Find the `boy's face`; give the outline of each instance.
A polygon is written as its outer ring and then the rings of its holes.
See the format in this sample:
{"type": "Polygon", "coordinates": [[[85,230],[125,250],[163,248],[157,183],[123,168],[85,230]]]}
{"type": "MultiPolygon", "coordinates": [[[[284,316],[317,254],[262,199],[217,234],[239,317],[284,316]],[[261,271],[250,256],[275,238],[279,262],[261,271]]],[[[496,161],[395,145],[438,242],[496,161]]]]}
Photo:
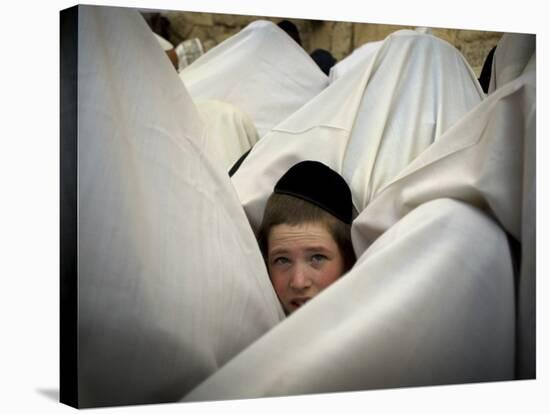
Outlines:
{"type": "Polygon", "coordinates": [[[267,261],[270,278],[279,299],[286,313],[292,313],[335,281],[344,273],[344,261],[337,244],[325,226],[319,223],[307,223],[298,225],[281,224],[272,227],[269,233],[267,243],[267,261]]]}

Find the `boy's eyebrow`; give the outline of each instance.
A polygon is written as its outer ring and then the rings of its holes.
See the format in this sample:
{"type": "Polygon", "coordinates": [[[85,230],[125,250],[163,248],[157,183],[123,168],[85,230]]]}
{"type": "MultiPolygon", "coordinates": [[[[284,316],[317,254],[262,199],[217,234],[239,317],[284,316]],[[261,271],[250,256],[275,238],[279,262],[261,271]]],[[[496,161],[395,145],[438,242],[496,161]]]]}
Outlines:
{"type": "MultiPolygon", "coordinates": [[[[329,249],[322,245],[315,245],[313,246],[309,246],[303,249],[304,251],[309,252],[327,252],[330,250],[329,249]]],[[[289,253],[288,249],[284,247],[277,247],[267,252],[269,253],[267,255],[287,254],[289,253]]]]}
{"type": "Polygon", "coordinates": [[[311,252],[312,251],[321,251],[325,252],[329,251],[329,249],[322,245],[314,245],[316,246],[311,246],[306,248],[305,251],[311,252]]]}
{"type": "Polygon", "coordinates": [[[283,247],[277,247],[273,249],[268,251],[268,255],[284,254],[288,254],[288,249],[283,247]]]}

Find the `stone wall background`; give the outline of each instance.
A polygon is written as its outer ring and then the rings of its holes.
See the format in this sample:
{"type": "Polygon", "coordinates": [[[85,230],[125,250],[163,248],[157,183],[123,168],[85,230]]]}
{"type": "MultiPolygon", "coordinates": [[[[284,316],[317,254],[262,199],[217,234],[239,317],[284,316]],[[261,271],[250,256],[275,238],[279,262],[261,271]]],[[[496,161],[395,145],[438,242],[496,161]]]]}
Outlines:
{"type": "MultiPolygon", "coordinates": [[[[402,29],[414,29],[414,26],[403,26],[314,20],[287,18],[298,27],[304,49],[309,53],[318,48],[329,50],[338,61],[350,54],[354,49],[367,42],[381,40],[394,31],[402,29]]],[[[200,39],[205,50],[209,50],[218,44],[239,31],[254,20],[261,19],[272,21],[277,23],[285,18],[267,17],[172,11],[165,11],[160,14],[156,20],[158,26],[168,23],[169,29],[165,35],[172,44],[176,45],[184,40],[196,37],[200,39]]],[[[485,59],[491,48],[495,46],[502,35],[500,32],[431,28],[432,34],[454,45],[465,57],[470,64],[478,77],[485,59]]]]}

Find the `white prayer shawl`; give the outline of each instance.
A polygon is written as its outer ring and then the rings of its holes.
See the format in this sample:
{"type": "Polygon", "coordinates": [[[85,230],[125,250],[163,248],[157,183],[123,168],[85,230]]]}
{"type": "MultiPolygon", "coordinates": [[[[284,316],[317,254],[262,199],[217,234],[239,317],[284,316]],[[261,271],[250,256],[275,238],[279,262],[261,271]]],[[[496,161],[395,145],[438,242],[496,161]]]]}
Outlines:
{"type": "Polygon", "coordinates": [[[195,104],[207,130],[207,135],[205,151],[213,162],[217,163],[222,166],[225,170],[229,170],[234,163],[258,141],[258,133],[254,125],[248,116],[244,112],[232,105],[216,100],[196,100],[195,104]]]}
{"type": "Polygon", "coordinates": [[[535,35],[515,33],[505,33],[499,41],[495,50],[491,70],[491,77],[489,85],[488,93],[491,93],[500,87],[520,76],[523,72],[534,70],[536,42],[535,35]]]}
{"type": "Polygon", "coordinates": [[[293,165],[301,160],[310,159],[321,161],[342,175],[351,187],[354,204],[361,212],[377,192],[432,143],[440,139],[443,133],[467,112],[480,102],[484,95],[473,73],[461,54],[449,44],[435,37],[407,30],[395,32],[386,39],[367,65],[358,65],[352,72],[336,81],[292,116],[259,141],[233,177],[233,182],[252,226],[257,229],[261,221],[266,201],[279,178],[293,165]]]}
{"type": "Polygon", "coordinates": [[[174,46],[167,40],[161,36],[153,32],[154,35],[162,49],[165,51],[169,50],[174,48],[174,46]]]}
{"type": "Polygon", "coordinates": [[[414,386],[446,384],[514,379],[514,297],[512,268],[506,236],[496,223],[472,206],[449,199],[440,199],[421,205],[384,233],[360,258],[352,270],[242,352],[185,397],[183,401],[194,401],[292,395],[414,386]]]}
{"type": "MultiPolygon", "coordinates": [[[[521,243],[521,248],[517,290],[517,344],[516,353],[518,378],[535,378],[535,345],[536,213],[535,153],[536,149],[536,71],[530,71],[497,90],[446,133],[442,139],[427,150],[410,165],[373,200],[354,222],[352,229],[353,243],[357,252],[363,251],[381,234],[422,204],[443,197],[449,197],[466,202],[488,212],[516,240],[521,243]]],[[[479,245],[477,239],[472,239],[473,244],[479,245]]]]}
{"type": "Polygon", "coordinates": [[[376,52],[383,42],[382,40],[379,41],[367,42],[355,50],[348,56],[338,62],[330,69],[329,78],[329,82],[332,83],[348,73],[358,65],[364,64],[364,62],[369,60],[376,52]]]}
{"type": "MultiPolygon", "coordinates": [[[[329,82],[331,83],[335,81],[339,78],[346,75],[356,67],[360,65],[366,65],[383,43],[383,39],[378,41],[374,41],[368,42],[355,49],[352,53],[336,63],[330,70],[329,77],[329,82]]],[[[432,34],[432,30],[427,27],[417,27],[414,31],[424,34],[432,34]]]]}
{"type": "Polygon", "coordinates": [[[78,394],[81,407],[175,401],[281,320],[283,314],[270,282],[255,239],[225,170],[205,157],[206,137],[199,115],[176,73],[143,19],[135,11],[115,8],[79,6],[78,107],[78,394]]]}
{"type": "MultiPolygon", "coordinates": [[[[249,397],[406,386],[514,379],[514,282],[510,251],[504,229],[522,243],[523,254],[519,285],[520,306],[533,298],[534,281],[534,73],[527,73],[480,102],[482,93],[470,69],[453,47],[428,35],[405,32],[388,37],[366,69],[340,79],[259,142],[233,178],[252,224],[261,219],[263,204],[278,178],[293,164],[303,159],[317,159],[340,171],[349,182],[360,214],[353,224],[353,241],[360,260],[349,273],[285,320],[271,285],[259,249],[225,169],[208,152],[208,135],[196,108],[143,20],[131,10],[79,6],[79,226],[78,230],[79,302],[79,395],[82,406],[146,403],[170,401],[249,397]]],[[[523,322],[532,323],[529,306],[519,321],[520,342],[523,322]]]]}
{"type": "MultiPolygon", "coordinates": [[[[185,401],[344,391],[378,388],[515,379],[515,359],[529,361],[534,355],[520,345],[520,354],[515,354],[516,338],[514,276],[510,248],[504,229],[523,244],[519,294],[529,312],[534,298],[534,187],[535,75],[531,72],[504,87],[473,108],[397,176],[387,181],[352,224],[353,241],[359,260],[350,272],[252,345],[185,397],[185,401]]],[[[522,332],[533,334],[528,312],[522,319],[521,309],[518,330],[520,344],[522,332]]]]}
{"type": "Polygon", "coordinates": [[[233,105],[245,112],[253,121],[261,138],[272,128],[292,114],[320,92],[328,85],[328,78],[319,68],[307,53],[295,41],[276,25],[267,21],[256,21],[207,52],[180,73],[180,77],[193,99],[216,99],[233,105]]]}
{"type": "Polygon", "coordinates": [[[536,317],[535,289],[536,285],[536,156],[536,52],[534,35],[505,34],[496,47],[491,84],[501,86],[492,92],[484,101],[442,137],[441,142],[433,145],[409,166],[373,200],[353,225],[354,245],[357,251],[362,251],[374,240],[395,222],[422,203],[441,197],[450,197],[462,200],[483,209],[496,218],[503,228],[521,244],[517,292],[517,310],[516,377],[521,378],[535,378],[536,366],[536,317]]]}

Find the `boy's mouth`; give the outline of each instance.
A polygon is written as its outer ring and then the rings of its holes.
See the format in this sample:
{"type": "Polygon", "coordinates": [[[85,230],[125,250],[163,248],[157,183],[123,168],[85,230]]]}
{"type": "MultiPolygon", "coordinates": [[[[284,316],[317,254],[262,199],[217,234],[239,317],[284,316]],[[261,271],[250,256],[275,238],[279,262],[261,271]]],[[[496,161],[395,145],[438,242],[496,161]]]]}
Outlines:
{"type": "Polygon", "coordinates": [[[298,297],[300,298],[295,298],[290,301],[290,305],[291,305],[293,309],[297,309],[304,305],[305,303],[311,299],[312,298],[306,297],[298,297]]]}

